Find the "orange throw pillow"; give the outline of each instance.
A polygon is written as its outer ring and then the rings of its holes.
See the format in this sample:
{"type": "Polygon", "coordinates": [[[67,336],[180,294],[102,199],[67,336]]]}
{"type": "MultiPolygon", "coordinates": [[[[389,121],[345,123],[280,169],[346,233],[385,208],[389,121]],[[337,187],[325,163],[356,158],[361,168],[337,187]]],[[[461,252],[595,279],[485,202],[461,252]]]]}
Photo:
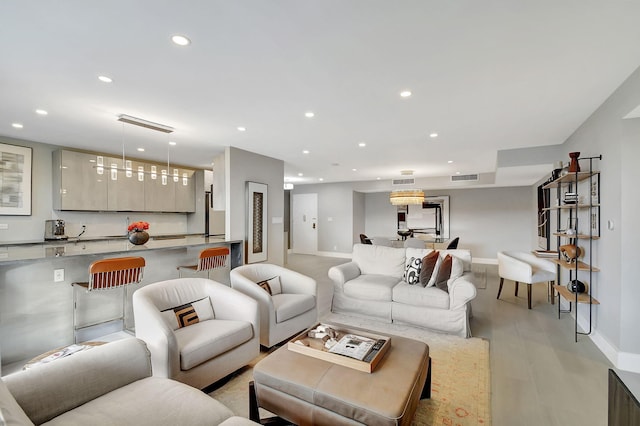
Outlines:
{"type": "Polygon", "coordinates": [[[439,251],[433,251],[426,255],[422,260],[422,267],[420,272],[419,281],[421,286],[425,287],[429,281],[432,275],[438,260],[439,255],[439,251]]]}
{"type": "Polygon", "coordinates": [[[451,275],[452,263],[452,257],[448,254],[444,259],[441,264],[438,270],[435,286],[440,289],[444,291],[448,292],[448,281],[451,275]]]}

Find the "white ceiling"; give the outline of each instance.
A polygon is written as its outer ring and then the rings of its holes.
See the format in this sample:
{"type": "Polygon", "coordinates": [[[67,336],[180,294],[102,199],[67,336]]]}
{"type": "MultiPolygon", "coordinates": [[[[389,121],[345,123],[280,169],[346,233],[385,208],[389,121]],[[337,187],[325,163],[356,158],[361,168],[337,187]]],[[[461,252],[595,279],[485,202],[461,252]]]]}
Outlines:
{"type": "Polygon", "coordinates": [[[126,156],[165,161],[169,152],[170,162],[204,168],[229,145],[283,160],[290,182],[307,183],[399,178],[401,170],[412,169],[420,179],[472,173],[488,173],[508,177],[509,169],[499,171],[496,162],[498,150],[561,144],[640,64],[640,1],[606,0],[418,0],[414,1],[336,0],[131,1],[1,0],[0,5],[0,135],[39,142],[117,154],[125,147],[126,156]],[[175,127],[171,136],[116,121],[118,114],[126,114],[175,127]],[[182,48],[169,41],[173,34],[185,34],[193,43],[182,48]],[[99,74],[114,78],[110,85],[97,80],[99,74]],[[414,95],[403,100],[398,94],[409,89],[414,95]],[[33,111],[39,107],[50,113],[43,117],[33,111]],[[315,118],[305,118],[305,111],[314,111],[315,118]],[[24,129],[14,129],[11,123],[23,123],[24,129]]]}

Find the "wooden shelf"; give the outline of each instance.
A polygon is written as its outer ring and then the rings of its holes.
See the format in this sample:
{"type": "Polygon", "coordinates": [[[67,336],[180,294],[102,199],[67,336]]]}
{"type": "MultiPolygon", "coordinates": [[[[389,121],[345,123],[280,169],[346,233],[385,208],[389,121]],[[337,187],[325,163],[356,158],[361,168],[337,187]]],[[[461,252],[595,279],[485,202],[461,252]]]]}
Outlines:
{"type": "MultiPolygon", "coordinates": [[[[566,287],[559,285],[554,285],[554,289],[565,299],[570,302],[576,302],[576,294],[569,291],[566,287]]],[[[599,305],[600,304],[598,300],[592,297],[590,298],[588,293],[582,293],[578,295],[578,303],[599,305]]]]}
{"type": "MultiPolygon", "coordinates": [[[[575,264],[573,263],[567,263],[563,260],[559,259],[548,259],[566,269],[573,270],[575,270],[575,264]]],[[[594,272],[599,272],[600,270],[596,267],[592,267],[584,262],[578,261],[578,270],[583,271],[587,271],[591,270],[594,272]]]]}
{"type": "Polygon", "coordinates": [[[570,173],[566,175],[562,176],[551,182],[543,186],[544,189],[551,188],[555,188],[571,183],[579,182],[588,179],[592,176],[598,175],[600,171],[595,171],[591,172],[586,172],[570,173]]]}
{"type": "Polygon", "coordinates": [[[591,236],[583,234],[574,234],[572,235],[564,233],[556,232],[552,235],[557,236],[564,237],[573,239],[577,238],[578,239],[591,239],[596,240],[600,238],[600,237],[595,235],[591,236]]]}
{"type": "Polygon", "coordinates": [[[544,211],[565,210],[569,210],[577,208],[581,209],[592,208],[600,207],[600,203],[595,203],[593,204],[578,204],[576,207],[576,204],[566,204],[559,206],[554,206],[542,209],[544,211]]]}

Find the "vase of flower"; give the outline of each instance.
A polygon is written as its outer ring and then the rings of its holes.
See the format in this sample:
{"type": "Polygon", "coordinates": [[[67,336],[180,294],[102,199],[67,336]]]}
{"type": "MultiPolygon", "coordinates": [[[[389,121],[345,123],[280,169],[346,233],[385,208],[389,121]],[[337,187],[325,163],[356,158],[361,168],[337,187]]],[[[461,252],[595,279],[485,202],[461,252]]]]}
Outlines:
{"type": "Polygon", "coordinates": [[[135,245],[142,245],[146,243],[149,239],[149,234],[145,231],[150,228],[148,222],[140,221],[139,222],[135,222],[129,225],[128,228],[129,233],[128,238],[131,243],[135,245]]]}

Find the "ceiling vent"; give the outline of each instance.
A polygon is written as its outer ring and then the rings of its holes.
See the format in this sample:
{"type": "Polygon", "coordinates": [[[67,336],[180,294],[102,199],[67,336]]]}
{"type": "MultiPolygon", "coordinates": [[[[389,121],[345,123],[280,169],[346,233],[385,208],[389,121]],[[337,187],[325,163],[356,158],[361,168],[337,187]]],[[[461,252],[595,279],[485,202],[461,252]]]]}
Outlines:
{"type": "Polygon", "coordinates": [[[401,178],[399,179],[393,179],[392,182],[392,186],[409,185],[414,185],[415,183],[415,179],[413,178],[401,178]]]}
{"type": "Polygon", "coordinates": [[[478,181],[478,174],[468,174],[464,175],[453,175],[449,178],[451,178],[451,182],[463,182],[478,181]]]}

